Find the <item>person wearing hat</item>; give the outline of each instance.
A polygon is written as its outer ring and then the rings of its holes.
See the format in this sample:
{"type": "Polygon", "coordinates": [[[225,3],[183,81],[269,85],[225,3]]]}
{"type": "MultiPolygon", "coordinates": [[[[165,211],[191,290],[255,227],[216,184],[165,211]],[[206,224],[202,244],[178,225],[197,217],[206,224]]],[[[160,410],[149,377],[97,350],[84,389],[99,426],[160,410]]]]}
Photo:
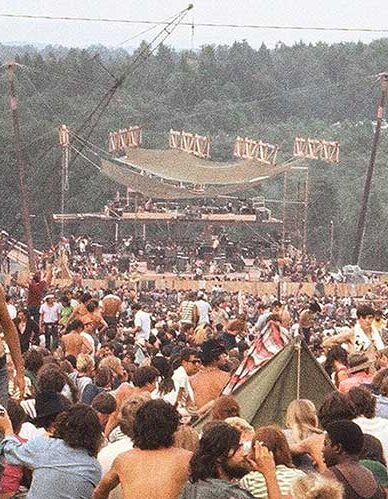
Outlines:
{"type": "Polygon", "coordinates": [[[373,380],[373,376],[370,372],[370,370],[373,366],[373,361],[371,361],[365,353],[354,353],[348,357],[348,364],[349,366],[348,371],[349,377],[340,382],[338,388],[341,393],[346,393],[352,388],[358,386],[367,384],[371,384],[373,380]]]}
{"type": "Polygon", "coordinates": [[[227,352],[225,346],[219,341],[215,339],[209,339],[202,344],[199,356],[201,360],[203,367],[199,372],[190,378],[190,382],[194,393],[194,397],[197,408],[200,409],[211,401],[218,397],[229,380],[230,374],[220,369],[226,363],[227,357],[227,352]]]}
{"type": "Polygon", "coordinates": [[[70,408],[71,405],[68,399],[62,395],[54,391],[43,391],[37,393],[35,400],[36,417],[34,421],[38,428],[43,428],[46,430],[47,436],[51,436],[54,432],[55,428],[55,422],[58,416],[66,410],[70,408]]]}
{"type": "Polygon", "coordinates": [[[45,298],[43,303],[40,308],[40,329],[44,331],[45,339],[45,345],[46,349],[50,350],[55,350],[58,346],[59,341],[58,332],[58,325],[60,317],[60,307],[58,303],[57,303],[53,294],[48,294],[45,298]]]}

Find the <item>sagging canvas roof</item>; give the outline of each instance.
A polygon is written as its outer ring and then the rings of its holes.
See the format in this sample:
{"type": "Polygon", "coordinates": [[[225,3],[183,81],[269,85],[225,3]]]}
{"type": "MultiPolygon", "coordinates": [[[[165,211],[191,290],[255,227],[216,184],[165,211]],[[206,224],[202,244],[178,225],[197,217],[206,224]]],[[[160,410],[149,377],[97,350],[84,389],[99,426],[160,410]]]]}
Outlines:
{"type": "Polygon", "coordinates": [[[113,180],[145,195],[161,199],[181,199],[213,197],[250,189],[267,179],[288,170],[291,165],[268,165],[252,160],[243,160],[227,163],[220,163],[204,160],[183,152],[175,150],[149,150],[140,148],[129,150],[128,157],[117,159],[102,159],[101,166],[101,171],[113,180]]]}
{"type": "MultiPolygon", "coordinates": [[[[239,403],[241,410],[241,417],[247,421],[255,427],[276,423],[284,427],[286,411],[289,403],[297,398],[298,372],[298,340],[293,340],[239,387],[232,394],[239,403]]],[[[299,398],[311,400],[318,409],[321,405],[326,394],[335,390],[331,380],[312,354],[303,340],[300,345],[300,377],[299,398]]],[[[201,428],[207,422],[208,416],[197,421],[196,428],[201,428]]]]}

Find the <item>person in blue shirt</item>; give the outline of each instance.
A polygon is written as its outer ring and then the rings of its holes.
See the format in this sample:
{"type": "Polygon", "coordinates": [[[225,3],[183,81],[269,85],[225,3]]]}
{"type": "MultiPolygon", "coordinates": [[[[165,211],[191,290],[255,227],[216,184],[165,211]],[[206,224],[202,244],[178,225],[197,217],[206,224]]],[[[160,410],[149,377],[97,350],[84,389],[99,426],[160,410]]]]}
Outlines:
{"type": "Polygon", "coordinates": [[[90,499],[96,486],[101,478],[101,468],[96,458],[103,440],[100,423],[94,410],[90,407],[83,404],[76,404],[59,416],[56,429],[52,438],[44,437],[36,437],[23,444],[13,436],[13,430],[11,422],[6,412],[0,416],[0,430],[5,436],[0,445],[0,452],[9,464],[24,466],[32,470],[32,481],[30,489],[27,495],[27,499],[41,499],[45,498],[56,499],[90,499]]]}

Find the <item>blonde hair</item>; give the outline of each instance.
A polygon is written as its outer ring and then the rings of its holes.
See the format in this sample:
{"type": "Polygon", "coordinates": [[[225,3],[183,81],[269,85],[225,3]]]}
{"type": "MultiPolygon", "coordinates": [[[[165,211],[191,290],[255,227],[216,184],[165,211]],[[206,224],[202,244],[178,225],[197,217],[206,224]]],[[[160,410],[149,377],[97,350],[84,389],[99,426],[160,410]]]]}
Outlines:
{"type": "Polygon", "coordinates": [[[238,417],[230,417],[225,419],[225,422],[231,426],[238,430],[242,433],[249,432],[255,432],[254,427],[250,425],[247,421],[242,418],[238,417]]]}
{"type": "Polygon", "coordinates": [[[286,416],[286,427],[291,429],[294,439],[298,442],[308,437],[312,433],[323,433],[318,427],[318,420],[316,408],[310,400],[304,399],[295,400],[290,403],[287,409],[286,416]]]}
{"type": "Polygon", "coordinates": [[[290,492],[291,499],[343,499],[343,488],[341,484],[335,480],[324,477],[314,473],[310,473],[298,479],[291,485],[290,492]]]}
{"type": "Polygon", "coordinates": [[[91,371],[94,367],[94,361],[91,355],[87,354],[79,354],[77,357],[76,366],[77,370],[81,373],[87,373],[91,371]]]}
{"type": "Polygon", "coordinates": [[[116,373],[118,373],[122,367],[120,359],[112,355],[103,358],[99,364],[99,367],[105,367],[110,369],[116,373]]]}

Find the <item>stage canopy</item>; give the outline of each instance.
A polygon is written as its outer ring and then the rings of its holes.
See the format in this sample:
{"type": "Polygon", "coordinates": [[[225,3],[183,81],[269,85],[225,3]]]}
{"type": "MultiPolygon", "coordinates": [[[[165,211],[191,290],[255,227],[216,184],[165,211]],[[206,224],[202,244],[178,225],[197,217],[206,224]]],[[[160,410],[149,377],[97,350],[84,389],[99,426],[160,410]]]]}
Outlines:
{"type": "Polygon", "coordinates": [[[128,150],[128,156],[117,159],[101,158],[101,171],[111,179],[145,196],[161,199],[175,199],[206,198],[226,195],[248,190],[255,187],[263,181],[289,170],[292,164],[274,165],[265,164],[255,160],[242,160],[226,163],[204,160],[178,150],[150,150],[138,148],[128,150]]]}

